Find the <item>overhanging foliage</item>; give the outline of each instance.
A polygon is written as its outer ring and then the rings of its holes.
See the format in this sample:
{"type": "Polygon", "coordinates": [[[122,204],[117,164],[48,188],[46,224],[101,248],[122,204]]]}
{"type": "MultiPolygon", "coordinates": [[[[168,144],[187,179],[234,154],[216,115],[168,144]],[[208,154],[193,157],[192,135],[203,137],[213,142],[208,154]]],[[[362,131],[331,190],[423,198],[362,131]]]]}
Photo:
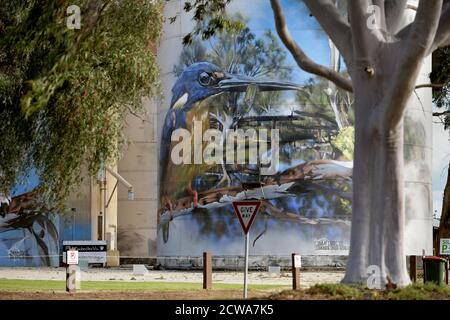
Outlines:
{"type": "Polygon", "coordinates": [[[103,161],[113,162],[117,159],[120,145],[124,142],[123,129],[124,118],[128,112],[142,112],[142,97],[158,94],[158,69],[152,49],[160,35],[162,25],[161,2],[151,0],[113,1],[77,1],[81,11],[81,26],[79,30],[66,28],[67,8],[74,3],[70,1],[29,1],[3,0],[0,9],[0,164],[0,192],[7,194],[18,183],[26,180],[31,168],[35,169],[39,177],[41,188],[49,202],[60,203],[81,180],[80,170],[85,167],[90,174],[95,174],[103,161]]]}

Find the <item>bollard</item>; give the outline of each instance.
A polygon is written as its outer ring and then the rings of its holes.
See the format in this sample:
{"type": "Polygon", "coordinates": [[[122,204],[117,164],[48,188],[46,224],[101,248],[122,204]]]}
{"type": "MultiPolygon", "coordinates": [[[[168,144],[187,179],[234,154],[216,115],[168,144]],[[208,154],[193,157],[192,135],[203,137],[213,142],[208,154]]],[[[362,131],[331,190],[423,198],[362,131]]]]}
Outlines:
{"type": "Polygon", "coordinates": [[[301,256],[295,253],[292,253],[292,273],[293,281],[292,286],[293,284],[293,290],[299,290],[300,288],[300,274],[301,260],[301,256]]]}
{"type": "Polygon", "coordinates": [[[203,252],[203,289],[208,289],[208,290],[212,288],[212,256],[210,252],[203,252]]]}
{"type": "Polygon", "coordinates": [[[449,283],[449,268],[450,260],[447,260],[445,266],[446,267],[445,270],[446,274],[445,275],[445,280],[447,286],[449,283]]]}
{"type": "Polygon", "coordinates": [[[66,253],[66,292],[67,292],[71,294],[76,292],[77,283],[78,263],[79,262],[78,255],[78,251],[73,249],[74,248],[70,248],[66,253]]]}
{"type": "Polygon", "coordinates": [[[417,257],[413,255],[414,256],[409,256],[410,264],[410,278],[413,283],[417,282],[417,257]]]}
{"type": "Polygon", "coordinates": [[[76,282],[77,268],[78,270],[77,265],[67,265],[66,272],[66,292],[67,292],[71,294],[76,293],[76,282]]]}

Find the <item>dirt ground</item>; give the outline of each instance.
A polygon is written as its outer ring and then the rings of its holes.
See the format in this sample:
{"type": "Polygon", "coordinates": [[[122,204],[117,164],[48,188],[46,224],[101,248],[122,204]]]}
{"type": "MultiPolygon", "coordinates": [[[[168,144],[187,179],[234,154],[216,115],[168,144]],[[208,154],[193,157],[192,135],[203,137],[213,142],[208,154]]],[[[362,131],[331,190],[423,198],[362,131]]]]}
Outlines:
{"type": "MultiPolygon", "coordinates": [[[[186,300],[193,299],[197,300],[212,299],[242,299],[242,290],[188,290],[184,291],[156,291],[134,292],[118,292],[112,291],[90,292],[81,292],[74,294],[70,294],[63,292],[40,292],[18,291],[0,291],[0,300],[186,300]]],[[[278,291],[270,290],[251,290],[249,293],[249,298],[252,299],[264,298],[276,293],[278,291]]]]}

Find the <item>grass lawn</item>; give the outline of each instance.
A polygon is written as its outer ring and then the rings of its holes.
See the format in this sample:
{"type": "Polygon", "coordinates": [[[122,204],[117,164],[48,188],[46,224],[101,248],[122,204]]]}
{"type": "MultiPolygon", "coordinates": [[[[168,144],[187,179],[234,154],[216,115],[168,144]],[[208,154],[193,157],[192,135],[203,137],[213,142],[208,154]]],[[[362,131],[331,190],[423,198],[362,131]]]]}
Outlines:
{"type": "MultiPolygon", "coordinates": [[[[99,291],[103,290],[116,291],[149,291],[192,290],[202,290],[202,283],[170,282],[136,282],[114,281],[81,281],[81,291],[99,291]]],[[[55,280],[27,280],[5,279],[0,279],[0,291],[65,291],[65,281],[55,280]]],[[[240,290],[243,286],[240,284],[235,284],[213,283],[213,290],[240,290]]],[[[285,289],[289,288],[289,286],[277,285],[255,285],[249,284],[249,290],[262,290],[285,289]]]]}
{"type": "Polygon", "coordinates": [[[370,290],[361,285],[357,286],[349,286],[341,284],[317,284],[305,290],[296,291],[288,290],[272,295],[270,299],[291,300],[299,300],[303,299],[314,300],[450,300],[450,286],[440,286],[430,283],[425,284],[421,283],[416,283],[407,287],[399,289],[381,290],[370,290]]]}

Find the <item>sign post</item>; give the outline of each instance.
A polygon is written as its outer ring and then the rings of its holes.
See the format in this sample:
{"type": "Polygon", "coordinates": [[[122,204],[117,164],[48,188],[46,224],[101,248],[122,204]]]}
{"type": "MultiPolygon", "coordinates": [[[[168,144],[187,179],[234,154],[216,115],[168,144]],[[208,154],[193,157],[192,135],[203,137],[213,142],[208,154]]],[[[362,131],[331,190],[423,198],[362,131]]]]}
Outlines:
{"type": "Polygon", "coordinates": [[[249,245],[249,231],[258,211],[262,201],[237,201],[232,203],[236,214],[239,220],[241,226],[243,230],[245,237],[245,257],[244,280],[244,292],[243,294],[245,300],[248,295],[248,267],[249,245]]]}
{"type": "Polygon", "coordinates": [[[244,299],[247,299],[248,287],[248,265],[249,247],[249,234],[248,232],[245,236],[245,256],[244,283],[244,293],[243,295],[244,299]]]}

